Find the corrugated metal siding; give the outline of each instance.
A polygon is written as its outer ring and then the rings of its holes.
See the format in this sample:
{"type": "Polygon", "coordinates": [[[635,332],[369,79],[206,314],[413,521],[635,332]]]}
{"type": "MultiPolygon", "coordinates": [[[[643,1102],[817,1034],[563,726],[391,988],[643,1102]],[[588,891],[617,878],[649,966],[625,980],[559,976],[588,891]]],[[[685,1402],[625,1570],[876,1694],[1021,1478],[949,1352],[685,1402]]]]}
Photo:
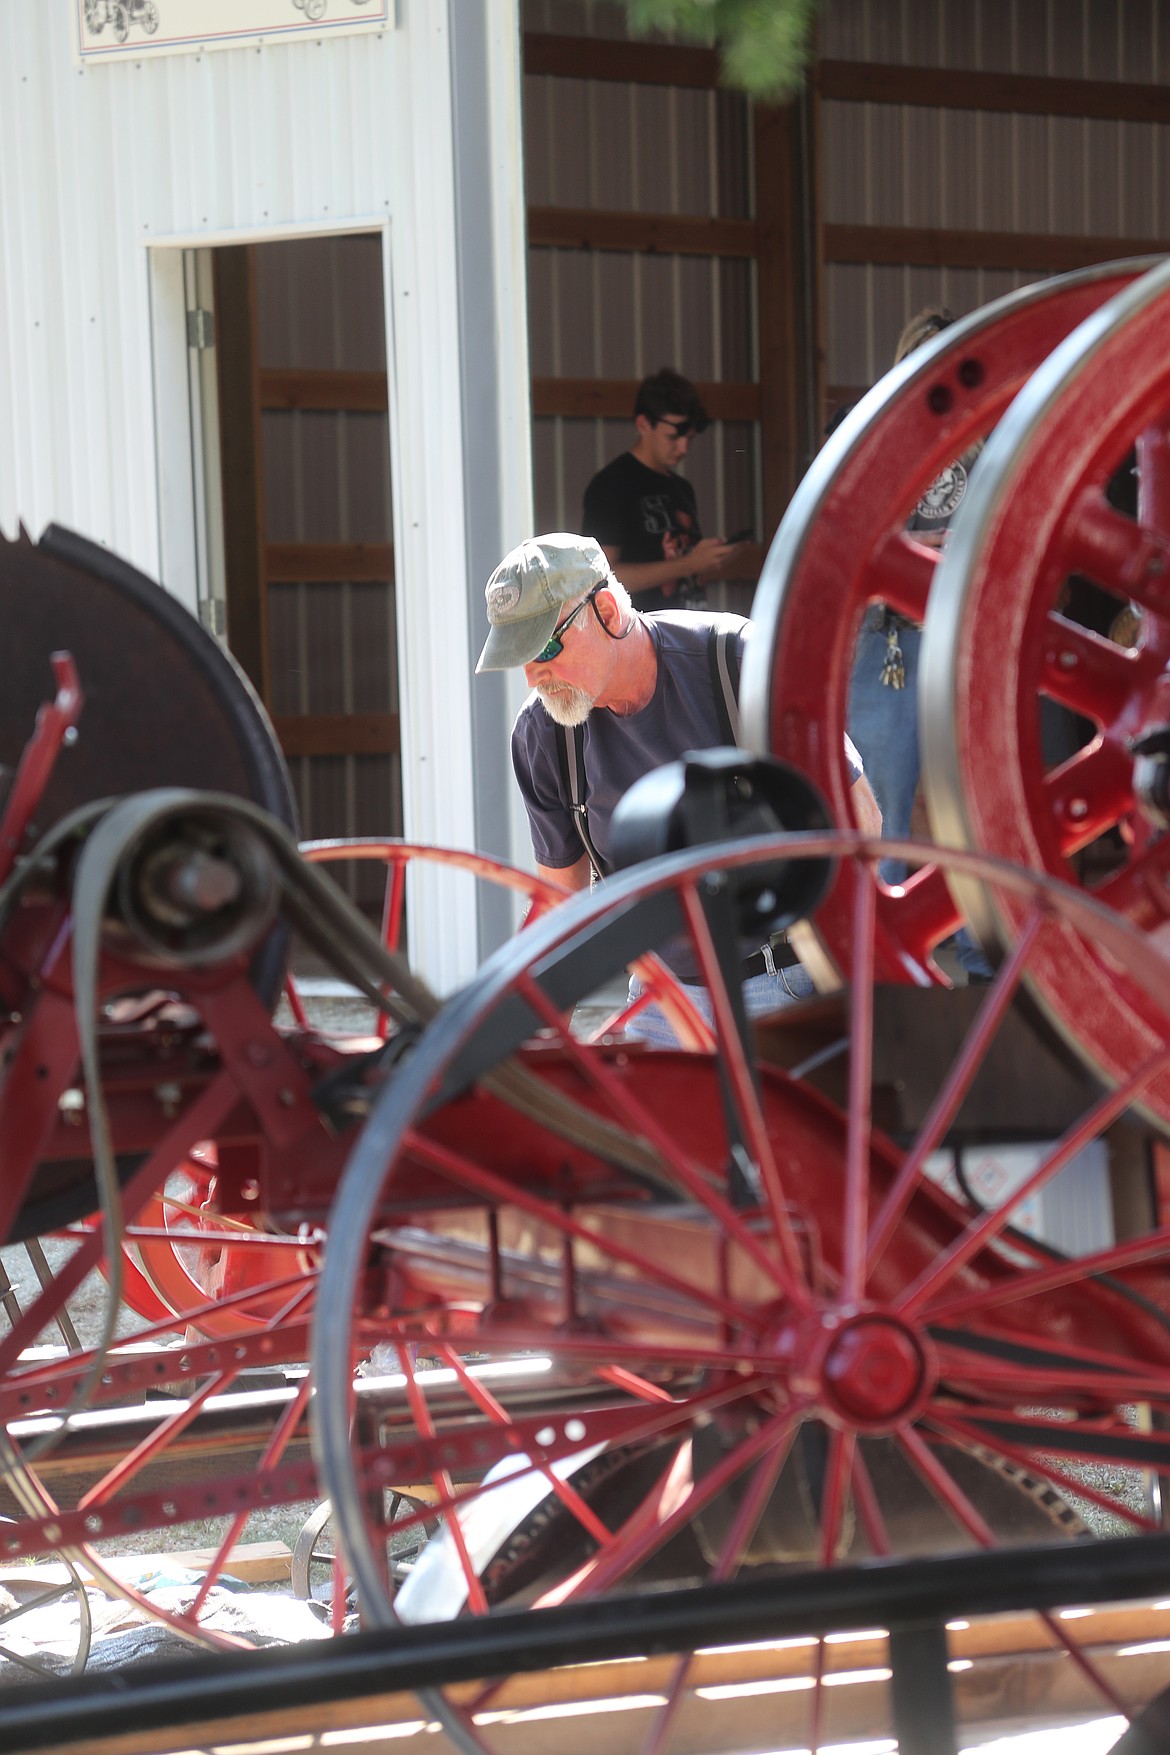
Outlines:
{"type": "MultiPolygon", "coordinates": [[[[826,223],[1130,237],[1170,236],[1170,128],[1152,125],[827,101],[821,107],[822,215],[826,223]]],[[[1092,0],[966,0],[960,8],[946,0],[836,0],[822,12],[818,52],[825,58],[1099,80],[1164,82],[1170,74],[1170,13],[1163,0],[1130,0],[1115,6],[1092,0]]],[[[1019,272],[828,265],[825,278],[826,379],[830,384],[864,386],[886,369],[905,318],[927,303],[943,303],[960,314],[1041,276],[1019,272]]]]}
{"type": "MultiPolygon", "coordinates": [[[[302,231],[387,222],[394,347],[391,418],[409,435],[394,463],[404,724],[403,788],[410,831],[421,840],[468,844],[472,831],[470,684],[452,687],[451,677],[469,678],[473,658],[466,581],[457,265],[447,0],[398,0],[401,28],[383,35],[77,68],[72,61],[69,0],[1,0],[0,34],[0,529],[60,521],[101,539],[157,577],[160,545],[155,449],[148,244],[154,240],[235,241],[285,227],[302,231]]],[[[475,965],[475,923],[467,912],[415,909],[423,967],[448,986],[475,965]]],[[[503,212],[514,193],[490,185],[496,167],[484,164],[482,200],[503,212]]]]}
{"type": "MultiPolygon", "coordinates": [[[[528,201],[535,206],[740,218],[752,214],[748,102],[739,94],[531,75],[525,79],[525,157],[528,201]]],[[[639,379],[667,364],[698,381],[753,381],[756,377],[754,263],[736,260],[540,247],[528,251],[531,372],[539,377],[639,379]]],[[[545,417],[533,421],[534,489],[538,528],[571,530],[579,525],[584,487],[598,468],[631,444],[631,421],[545,417]]],[[[694,483],[705,531],[710,534],[758,525],[756,429],[719,422],[694,446],[682,470],[694,483]]],[[[523,15],[526,30],[592,37],[629,37],[624,8],[602,0],[528,0],[523,15]]]]}
{"type": "Polygon", "coordinates": [[[0,161],[5,167],[0,222],[0,370],[12,391],[0,413],[0,523],[64,521],[100,537],[154,573],[158,567],[147,251],[141,247],[155,237],[299,223],[331,223],[348,213],[365,220],[403,205],[390,93],[408,71],[397,35],[168,58],[79,69],[72,62],[68,0],[6,0],[0,11],[0,62],[6,70],[0,117],[0,161]]]}

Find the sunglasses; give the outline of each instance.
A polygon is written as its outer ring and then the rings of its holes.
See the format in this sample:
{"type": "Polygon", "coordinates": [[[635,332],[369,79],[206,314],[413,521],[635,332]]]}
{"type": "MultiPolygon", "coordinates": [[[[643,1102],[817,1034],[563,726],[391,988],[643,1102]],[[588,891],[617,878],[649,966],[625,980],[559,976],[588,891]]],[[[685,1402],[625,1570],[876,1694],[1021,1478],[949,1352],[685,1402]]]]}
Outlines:
{"type": "Polygon", "coordinates": [[[682,439],[693,434],[698,435],[705,431],[709,422],[704,418],[675,420],[663,417],[654,424],[667,425],[676,439],[682,439]]]}
{"type": "Polygon", "coordinates": [[[555,629],[546,645],[531,662],[538,663],[546,663],[557,657],[563,649],[563,634],[575,619],[594,599],[596,595],[603,587],[603,583],[599,581],[582,601],[555,629]]]}

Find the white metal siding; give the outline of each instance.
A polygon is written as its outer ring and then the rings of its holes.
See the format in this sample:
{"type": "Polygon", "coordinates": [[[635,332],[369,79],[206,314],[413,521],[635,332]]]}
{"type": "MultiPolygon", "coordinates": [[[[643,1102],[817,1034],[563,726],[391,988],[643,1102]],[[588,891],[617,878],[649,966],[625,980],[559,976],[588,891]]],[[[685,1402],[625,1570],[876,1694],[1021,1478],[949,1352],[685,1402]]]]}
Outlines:
{"type": "MultiPolygon", "coordinates": [[[[385,33],[77,68],[72,55],[69,0],[0,0],[0,530],[62,522],[110,545],[155,577],[162,571],[155,442],[150,246],[232,242],[320,230],[385,227],[396,566],[400,586],[405,808],[408,834],[425,841],[468,844],[471,821],[470,673],[477,630],[467,626],[454,200],[447,0],[399,0],[399,28],[385,33]]],[[[474,964],[474,921],[424,921],[423,963],[448,983],[474,964]]],[[[490,0],[514,20],[512,0],[490,0]]]]}

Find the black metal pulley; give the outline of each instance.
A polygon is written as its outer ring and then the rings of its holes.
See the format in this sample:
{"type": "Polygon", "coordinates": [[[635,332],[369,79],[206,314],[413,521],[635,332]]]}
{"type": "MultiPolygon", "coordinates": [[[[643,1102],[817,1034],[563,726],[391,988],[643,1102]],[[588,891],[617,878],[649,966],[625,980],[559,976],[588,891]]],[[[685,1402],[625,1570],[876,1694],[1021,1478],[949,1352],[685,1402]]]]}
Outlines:
{"type": "MultiPolygon", "coordinates": [[[[798,832],[822,832],[832,827],[826,805],[817,788],[795,768],[780,760],[723,747],[688,754],[641,777],[620,801],[611,820],[610,851],[615,868],[622,869],[672,851],[748,838],[798,832]]],[[[739,931],[759,938],[811,916],[833,879],[833,861],[826,859],[781,859],[752,869],[736,887],[739,931]]]]}

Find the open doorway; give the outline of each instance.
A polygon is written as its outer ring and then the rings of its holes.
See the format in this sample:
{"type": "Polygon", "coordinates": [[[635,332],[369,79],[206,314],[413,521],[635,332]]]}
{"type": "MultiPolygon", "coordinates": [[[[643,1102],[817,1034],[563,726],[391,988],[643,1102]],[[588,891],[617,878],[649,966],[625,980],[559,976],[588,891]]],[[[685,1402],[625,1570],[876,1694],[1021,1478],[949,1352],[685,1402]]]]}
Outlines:
{"type": "MultiPolygon", "coordinates": [[[[403,825],[385,306],[381,234],[370,232],[219,247],[209,252],[214,303],[215,378],[222,491],[222,596],[213,604],[219,631],[258,691],[271,716],[290,770],[304,838],[401,835],[403,825]]],[[[330,868],[361,907],[375,912],[382,896],[382,869],[355,861],[330,868]]]]}

